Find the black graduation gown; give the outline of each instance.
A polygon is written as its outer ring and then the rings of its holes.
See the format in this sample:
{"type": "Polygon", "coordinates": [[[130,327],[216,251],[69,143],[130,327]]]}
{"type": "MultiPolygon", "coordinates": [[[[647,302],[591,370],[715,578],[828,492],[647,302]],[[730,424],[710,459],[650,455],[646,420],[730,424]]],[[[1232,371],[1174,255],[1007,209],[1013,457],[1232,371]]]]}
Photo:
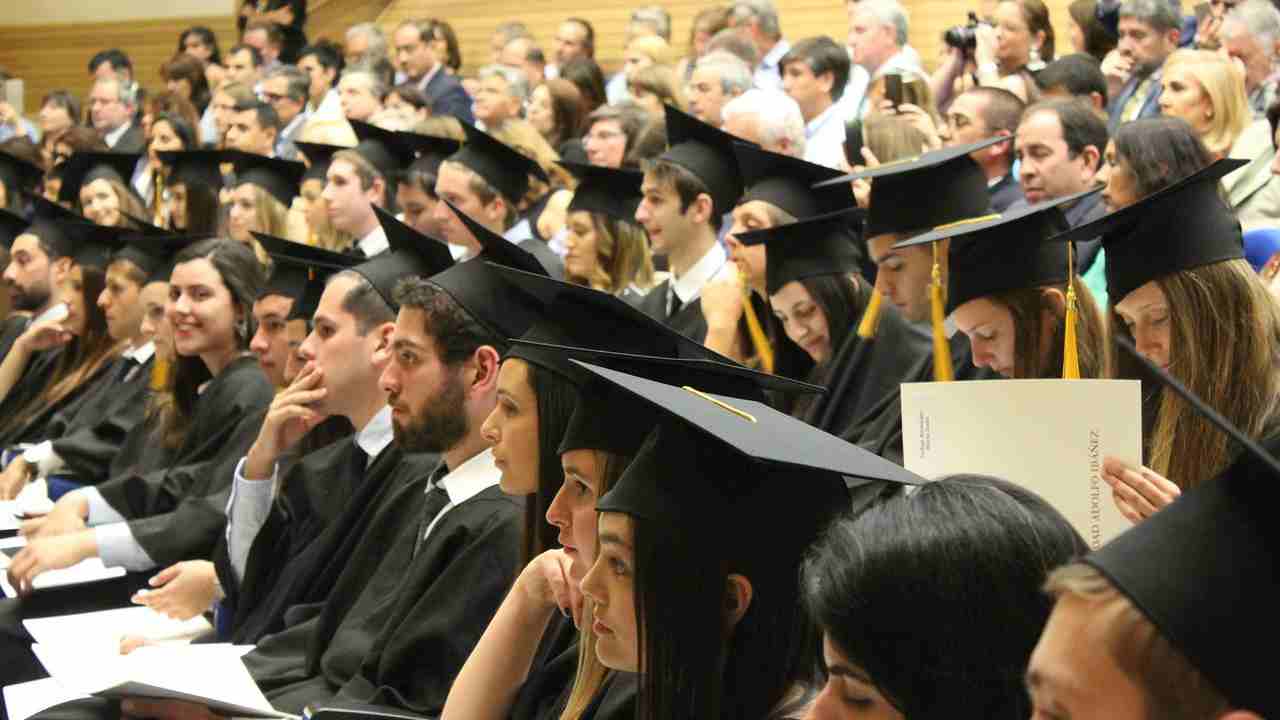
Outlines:
{"type": "Polygon", "coordinates": [[[638,309],[698,343],[704,343],[709,328],[702,312],[699,298],[685,304],[671,317],[667,317],[667,301],[670,284],[669,278],[651,289],[636,305],[638,309]]]}
{"type": "MultiPolygon", "coordinates": [[[[64,348],[55,348],[32,354],[20,377],[0,403],[0,419],[7,423],[18,415],[51,381],[64,348]]],[[[4,437],[22,427],[10,427],[4,431],[4,437]]],[[[0,439],[0,447],[13,444],[0,439]]]]}
{"type": "Polygon", "coordinates": [[[518,571],[523,505],[492,486],[447,512],[415,555],[412,550],[420,533],[426,480],[401,487],[370,520],[319,614],[261,641],[243,661],[276,708],[286,712],[337,701],[388,705],[427,715],[439,714],[451,683],[501,603],[518,571]]]}
{"type": "Polygon", "coordinates": [[[153,358],[139,366],[123,357],[116,360],[101,380],[79,400],[55,414],[47,426],[45,439],[51,440],[53,449],[66,465],[58,474],[70,476],[77,482],[88,485],[97,484],[108,479],[113,459],[129,435],[143,420],[148,397],[153,358]]]}
{"type": "Polygon", "coordinates": [[[393,444],[384,449],[360,476],[353,476],[354,439],[346,438],[305,456],[283,475],[283,489],[250,549],[243,580],[237,583],[223,542],[213,558],[226,596],[222,611],[231,613],[227,629],[230,641],[249,645],[268,635],[285,629],[285,614],[293,606],[323,603],[332,589],[334,572],[346,565],[358,540],[361,522],[389,495],[408,485],[420,485],[438,463],[437,455],[404,453],[393,444]]]}
{"type": "MultiPolygon", "coordinates": [[[[509,717],[513,720],[556,720],[563,712],[573,686],[578,664],[578,631],[571,619],[556,615],[543,637],[529,676],[518,692],[509,717]]],[[[614,673],[607,677],[599,693],[584,713],[583,718],[613,718],[629,720],[635,717],[634,701],[636,688],[633,675],[625,674],[622,682],[617,682],[619,673],[614,673]]]]}
{"type": "Polygon", "coordinates": [[[26,329],[30,324],[32,318],[28,315],[15,313],[6,318],[0,326],[0,362],[4,359],[16,340],[26,329]]]}

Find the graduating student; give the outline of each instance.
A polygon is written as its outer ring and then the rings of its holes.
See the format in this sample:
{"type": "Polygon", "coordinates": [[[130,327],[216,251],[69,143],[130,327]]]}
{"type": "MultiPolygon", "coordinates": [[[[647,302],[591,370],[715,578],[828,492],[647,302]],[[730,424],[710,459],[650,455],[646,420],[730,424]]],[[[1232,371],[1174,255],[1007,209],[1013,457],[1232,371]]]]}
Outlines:
{"type": "Polygon", "coordinates": [[[616,371],[587,367],[632,395],[635,404],[653,414],[658,422],[614,487],[599,500],[599,552],[581,587],[593,604],[597,656],[606,667],[638,673],[637,717],[792,717],[800,713],[818,679],[816,629],[800,606],[799,568],[806,549],[828,521],[849,506],[845,477],[916,484],[922,481],[899,467],[756,402],[651,381],[616,371]]]}
{"type": "Polygon", "coordinates": [[[445,245],[418,235],[386,214],[381,214],[392,246],[388,252],[362,263],[350,256],[270,238],[261,238],[277,263],[277,269],[302,289],[313,275],[323,275],[323,290],[314,313],[315,328],[299,349],[307,363],[292,384],[277,396],[252,447],[235,471],[226,544],[215,557],[221,586],[227,595],[219,610],[227,616],[219,629],[221,636],[248,643],[284,627],[283,611],[296,604],[322,602],[330,587],[315,584],[308,570],[318,571],[317,563],[342,563],[348,538],[329,534],[348,505],[371,506],[383,493],[423,480],[440,460],[435,455],[410,455],[392,443],[391,411],[378,382],[386,366],[396,307],[391,298],[396,282],[408,276],[433,274],[453,264],[445,245]],[[331,417],[346,417],[356,433],[298,457],[303,439],[331,417]]]}
{"type": "Polygon", "coordinates": [[[255,254],[265,266],[269,260],[250,233],[255,232],[302,242],[306,238],[290,219],[290,206],[297,195],[300,182],[306,169],[303,163],[237,151],[223,151],[223,162],[233,162],[235,167],[235,181],[231,186],[231,200],[226,229],[227,236],[254,249],[255,254]]]}
{"type": "Polygon", "coordinates": [[[777,326],[769,342],[779,360],[775,371],[829,387],[831,396],[783,398],[781,403],[794,416],[882,456],[898,461],[902,457],[901,419],[898,387],[901,383],[928,379],[930,348],[928,337],[892,310],[882,315],[876,338],[860,337],[856,325],[871,303],[872,289],[857,273],[862,258],[848,229],[860,211],[843,210],[761,230],[742,232],[736,236],[747,254],[754,255],[764,248],[765,287],[777,326]]]}
{"type": "Polygon", "coordinates": [[[724,215],[732,209],[742,192],[742,180],[733,152],[735,138],[670,106],[666,106],[666,127],[670,148],[657,158],[644,164],[643,199],[636,212],[636,220],[646,229],[654,254],[666,257],[671,276],[648,293],[637,307],[701,343],[707,336],[708,324],[701,307],[700,296],[704,286],[726,269],[729,258],[717,239],[724,215]]]}
{"type": "Polygon", "coordinates": [[[44,440],[26,449],[6,467],[0,483],[6,490],[22,486],[31,475],[48,478],[51,499],[57,500],[68,488],[105,481],[113,459],[125,439],[143,419],[154,365],[155,343],[142,321],[148,305],[163,304],[167,288],[166,283],[156,282],[169,257],[166,243],[132,231],[120,234],[126,245],[114,253],[106,267],[105,286],[96,301],[103,313],[111,340],[125,349],[77,400],[54,414],[44,429],[44,440]]]}
{"type": "Polygon", "coordinates": [[[1020,719],[1032,716],[1021,675],[1050,613],[1052,601],[1040,590],[1049,571],[1088,550],[1086,544],[1066,519],[1039,496],[1012,483],[984,476],[955,475],[922,485],[912,493],[899,493],[855,517],[835,521],[818,542],[804,566],[804,605],[822,631],[826,684],[807,716],[827,720],[862,717],[1020,719]]]}
{"type": "MultiPolygon", "coordinates": [[[[621,413],[627,399],[571,362],[570,357],[604,355],[631,368],[647,360],[643,370],[716,391],[748,387],[750,396],[764,398],[757,385],[796,389],[801,385],[709,359],[714,355],[695,343],[607,294],[505,269],[502,275],[542,303],[542,317],[521,340],[515,341],[499,375],[512,408],[497,408],[487,424],[493,428],[496,453],[503,452],[509,465],[519,466],[512,455],[533,455],[525,436],[533,423],[526,408],[535,402],[542,408],[545,384],[517,383],[519,371],[534,377],[550,373],[578,388],[576,408],[554,452],[564,470],[564,477],[545,513],[547,523],[558,530],[561,549],[547,551],[528,563],[455,683],[443,717],[560,717],[560,711],[596,701],[606,704],[594,717],[632,717],[633,686],[626,683],[607,693],[606,671],[594,657],[589,614],[583,611],[577,586],[593,561],[595,549],[595,499],[612,486],[649,429],[647,413],[621,413]],[[559,341],[584,346],[577,349],[551,343],[559,341]],[[684,364],[678,356],[697,358],[684,364]],[[600,352],[601,347],[623,352],[600,352]]],[[[546,429],[539,416],[536,431],[540,445],[547,445],[546,429]]]]}
{"type": "Polygon", "coordinates": [[[984,173],[970,157],[970,153],[1001,141],[999,137],[929,152],[904,162],[891,163],[821,183],[826,184],[862,179],[872,180],[864,232],[867,249],[877,268],[876,285],[871,303],[859,326],[860,335],[874,337],[883,301],[887,301],[910,322],[931,328],[934,339],[933,375],[937,380],[989,378],[992,374],[974,367],[965,338],[944,325],[948,240],[944,238],[926,245],[894,248],[901,240],[958,223],[989,219],[989,200],[984,173]]]}
{"type": "Polygon", "coordinates": [[[230,474],[220,477],[214,468],[239,457],[250,442],[271,399],[273,391],[246,348],[252,330],[251,302],[262,282],[262,270],[248,250],[234,241],[209,239],[190,245],[176,255],[169,283],[168,323],[172,326],[177,361],[168,395],[151,430],[151,437],[169,446],[171,434],[180,440],[168,466],[132,468],[95,487],[86,487],[61,497],[50,514],[22,528],[29,541],[9,569],[11,583],[23,592],[30,591],[32,580],[46,570],[67,567],[88,557],[100,557],[106,565],[140,571],[188,557],[209,555],[222,528],[221,508],[230,474]]]}
{"type": "MultiPolygon", "coordinates": [[[[9,313],[0,324],[0,360],[2,360],[17,337],[25,329],[31,318],[30,309],[19,308],[16,301],[20,299],[17,286],[5,279],[6,287],[5,292],[9,294],[9,313]]],[[[0,245],[3,245],[5,252],[5,277],[8,277],[9,264],[12,260],[11,255],[17,238],[22,235],[30,223],[25,217],[0,208],[0,245]]]]}
{"type": "Polygon", "coordinates": [[[193,235],[212,235],[217,233],[219,225],[219,193],[223,186],[223,177],[220,168],[223,159],[221,151],[209,150],[188,150],[179,152],[161,152],[157,155],[166,168],[164,175],[167,201],[164,211],[167,229],[193,235]]]}
{"type": "Polygon", "coordinates": [[[348,147],[319,143],[296,141],[296,145],[308,166],[299,187],[299,195],[304,202],[308,233],[305,244],[341,252],[351,248],[354,238],[348,233],[338,232],[328,218],[327,207],[323,194],[327,181],[327,171],[334,155],[348,147]]]}
{"type": "Polygon", "coordinates": [[[636,171],[561,161],[561,165],[578,179],[578,184],[567,207],[564,262],[566,280],[617,295],[634,304],[653,286],[653,267],[646,235],[635,219],[635,212],[642,198],[640,191],[643,175],[636,171]]]}
{"type": "Polygon", "coordinates": [[[504,242],[478,257],[424,280],[413,278],[403,281],[392,298],[400,307],[389,365],[382,375],[398,443],[405,452],[440,452],[444,460],[427,481],[401,488],[355,523],[348,537],[355,546],[344,566],[332,569],[331,592],[316,616],[259,640],[256,650],[245,656],[245,664],[276,707],[299,709],[336,700],[386,704],[429,715],[439,712],[451,681],[500,602],[519,566],[521,504],[505,497],[497,486],[498,474],[479,427],[494,405],[501,338],[521,335],[533,319],[523,300],[499,280],[484,261],[486,255],[500,259],[519,254],[521,267],[537,267],[536,260],[513,244],[504,242]]]}
{"type": "Polygon", "coordinates": [[[34,191],[44,174],[41,168],[9,152],[0,150],[0,209],[15,213],[20,212],[23,206],[23,195],[34,191]]]}
{"type": "MultiPolygon", "coordinates": [[[[1060,241],[1102,236],[1107,261],[1108,323],[1113,337],[1132,341],[1147,360],[1170,373],[1252,439],[1274,436],[1280,412],[1280,311],[1244,257],[1239,221],[1219,196],[1219,179],[1243,161],[1224,159],[1134,204],[1057,237],[1060,241]]],[[[1113,347],[1109,354],[1107,377],[1144,379],[1145,430],[1144,466],[1135,468],[1108,457],[1103,474],[1123,515],[1135,522],[1150,515],[1179,494],[1222,472],[1237,457],[1238,449],[1216,433],[1180,399],[1151,385],[1149,374],[1113,347]]]]}
{"type": "Polygon", "coordinates": [[[958,225],[917,236],[894,245],[898,249],[949,238],[946,312],[957,328],[969,338],[974,366],[991,370],[1006,378],[1094,378],[1102,376],[1105,338],[1101,314],[1089,290],[1074,270],[1073,244],[1050,240],[1070,227],[1062,207],[1098,191],[1093,191],[1016,208],[990,220],[958,225]]]}
{"type": "MultiPolygon", "coordinates": [[[[437,175],[436,194],[491,231],[501,235],[534,256],[554,278],[562,278],[564,273],[563,262],[547,244],[533,237],[526,224],[522,225],[518,207],[527,192],[530,174],[547,182],[547,176],[538,163],[482,131],[464,124],[468,142],[463,147],[440,164],[437,175]]],[[[472,257],[479,252],[478,242],[451,209],[437,203],[434,213],[443,238],[456,248],[454,253],[472,257]]]]}
{"type": "Polygon", "coordinates": [[[136,217],[147,216],[145,205],[128,182],[141,156],[137,153],[95,152],[75,152],[62,164],[60,175],[62,180],[58,195],[59,200],[74,208],[92,223],[108,226],[128,226],[126,214],[136,217]]]}
{"type": "Polygon", "coordinates": [[[1075,717],[1104,717],[1126,720],[1151,717],[1250,720],[1280,715],[1273,673],[1256,659],[1268,651],[1280,630],[1274,613],[1280,588],[1280,536],[1266,514],[1275,504],[1280,465],[1275,459],[1276,442],[1261,447],[1161,369],[1149,366],[1148,371],[1189,404],[1194,412],[1244,450],[1222,475],[1196,486],[1166,508],[1076,563],[1053,572],[1046,587],[1057,603],[1026,671],[1027,684],[1037,711],[1075,717]]]}
{"type": "Polygon", "coordinates": [[[0,365],[0,435],[0,445],[6,446],[42,440],[52,415],[78,400],[108,368],[115,356],[115,342],[108,331],[106,319],[97,301],[105,285],[103,268],[119,240],[117,232],[83,222],[39,221],[26,232],[51,246],[62,246],[60,253],[72,260],[56,288],[56,300],[66,308],[65,317],[33,323],[18,337],[0,365]]]}

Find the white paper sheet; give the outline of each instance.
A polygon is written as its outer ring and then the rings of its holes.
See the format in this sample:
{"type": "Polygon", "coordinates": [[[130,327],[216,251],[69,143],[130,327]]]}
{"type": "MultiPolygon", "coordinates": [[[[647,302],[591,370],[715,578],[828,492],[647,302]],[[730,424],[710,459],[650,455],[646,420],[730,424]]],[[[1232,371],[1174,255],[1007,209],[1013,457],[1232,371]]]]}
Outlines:
{"type": "Polygon", "coordinates": [[[1110,488],[1100,475],[1104,456],[1115,456],[1135,466],[1141,461],[1141,414],[1139,381],[1111,380],[992,380],[988,381],[902,384],[901,392],[905,468],[930,479],[960,473],[992,475],[1021,485],[1038,493],[1067,518],[1094,549],[1130,526],[1113,504],[1110,488]]]}
{"type": "Polygon", "coordinates": [[[91,697],[84,694],[71,691],[62,686],[58,681],[51,677],[28,682],[5,686],[2,691],[9,720],[23,720],[62,703],[91,697]]]}
{"type": "Polygon", "coordinates": [[[73,645],[86,651],[114,653],[118,652],[120,641],[124,636],[138,636],[159,644],[173,645],[188,644],[196,637],[213,629],[202,615],[185,621],[173,620],[147,607],[137,606],[88,613],[24,620],[23,624],[36,643],[49,646],[58,645],[73,645]]]}
{"type": "Polygon", "coordinates": [[[112,655],[84,652],[72,646],[47,646],[34,643],[32,650],[48,672],[66,691],[108,698],[129,698],[173,699],[204,704],[216,713],[227,716],[271,718],[289,717],[272,709],[239,658],[252,646],[234,646],[225,644],[143,647],[127,655],[112,655]]]}
{"type": "MultiPolygon", "coordinates": [[[[124,576],[127,572],[121,567],[106,567],[100,558],[90,558],[67,568],[48,571],[37,576],[33,583],[35,591],[44,589],[83,584],[124,576]]],[[[27,542],[25,537],[18,536],[10,538],[0,539],[0,587],[8,597],[17,597],[17,593],[8,580],[7,570],[11,561],[10,553],[25,546],[27,542]]]]}

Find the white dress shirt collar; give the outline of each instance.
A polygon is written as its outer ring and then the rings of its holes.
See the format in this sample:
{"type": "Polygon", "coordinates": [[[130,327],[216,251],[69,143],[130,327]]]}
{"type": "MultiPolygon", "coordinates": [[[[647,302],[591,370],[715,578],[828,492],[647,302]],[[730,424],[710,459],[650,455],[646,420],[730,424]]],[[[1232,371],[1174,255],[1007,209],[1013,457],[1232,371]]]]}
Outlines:
{"type": "Polygon", "coordinates": [[[357,246],[364,252],[366,258],[371,258],[384,252],[389,249],[389,243],[384,228],[379,224],[373,231],[363,237],[357,242],[357,246]]]}
{"type": "Polygon", "coordinates": [[[394,434],[391,409],[389,406],[384,406],[357,434],[355,440],[356,445],[365,452],[370,461],[377,456],[392,442],[394,434]]]}
{"type": "Polygon", "coordinates": [[[699,297],[702,287],[714,277],[724,266],[728,259],[727,255],[724,249],[719,243],[715,243],[684,275],[677,277],[672,273],[670,287],[682,304],[686,305],[699,297]]]}

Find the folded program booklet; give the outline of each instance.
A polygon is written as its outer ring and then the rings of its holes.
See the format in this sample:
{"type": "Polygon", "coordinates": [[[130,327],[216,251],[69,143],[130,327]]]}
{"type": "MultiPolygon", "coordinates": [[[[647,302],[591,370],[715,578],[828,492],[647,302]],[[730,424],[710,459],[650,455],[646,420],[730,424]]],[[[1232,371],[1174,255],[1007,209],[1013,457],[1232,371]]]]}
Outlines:
{"type": "Polygon", "coordinates": [[[1111,489],[1102,478],[1102,459],[1112,455],[1134,466],[1141,465],[1141,411],[1139,381],[1123,380],[993,380],[987,381],[902,384],[901,390],[905,468],[929,479],[954,474],[982,474],[1004,479],[1036,492],[1066,517],[1092,548],[1097,548],[1130,526],[1114,505],[1111,489]]]}
{"type": "Polygon", "coordinates": [[[264,718],[288,718],[295,717],[274,710],[251,677],[239,658],[252,647],[221,644],[175,646],[144,646],[127,655],[83,652],[74,646],[49,646],[34,643],[32,650],[53,679],[69,693],[111,699],[140,698],[158,700],[177,700],[206,706],[216,714],[231,717],[264,718]]]}

